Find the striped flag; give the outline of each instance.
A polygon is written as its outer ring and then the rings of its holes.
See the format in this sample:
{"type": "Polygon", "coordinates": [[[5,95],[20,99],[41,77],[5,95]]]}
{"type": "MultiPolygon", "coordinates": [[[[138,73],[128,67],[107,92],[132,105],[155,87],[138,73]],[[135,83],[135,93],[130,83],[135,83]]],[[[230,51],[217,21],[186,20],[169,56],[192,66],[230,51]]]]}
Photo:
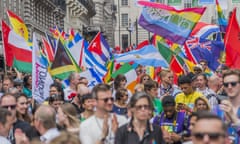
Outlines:
{"type": "Polygon", "coordinates": [[[218,1],[219,0],[216,0],[216,4],[218,17],[218,23],[220,27],[221,32],[225,32],[226,30],[227,25],[227,21],[224,15],[221,7],[218,1]]]}
{"type": "Polygon", "coordinates": [[[205,7],[201,8],[188,8],[181,10],[177,10],[173,7],[159,3],[148,2],[144,1],[139,1],[138,3],[145,6],[139,19],[139,24],[144,28],[149,31],[157,34],[161,36],[166,39],[168,39],[173,42],[178,44],[183,45],[186,40],[189,36],[192,30],[203,14],[206,8],[205,7]]]}
{"type": "Polygon", "coordinates": [[[111,60],[112,54],[110,50],[110,47],[107,42],[104,38],[100,32],[98,32],[98,33],[89,45],[88,49],[91,54],[92,52],[92,54],[95,58],[100,64],[105,65],[108,60],[109,62],[110,58],[111,60]]]}
{"type": "Polygon", "coordinates": [[[28,35],[29,33],[27,27],[22,19],[14,13],[12,11],[8,10],[7,11],[7,15],[8,13],[9,20],[13,28],[13,29],[15,32],[16,33],[24,38],[26,42],[27,40],[27,42],[29,41],[29,37],[28,35]]]}

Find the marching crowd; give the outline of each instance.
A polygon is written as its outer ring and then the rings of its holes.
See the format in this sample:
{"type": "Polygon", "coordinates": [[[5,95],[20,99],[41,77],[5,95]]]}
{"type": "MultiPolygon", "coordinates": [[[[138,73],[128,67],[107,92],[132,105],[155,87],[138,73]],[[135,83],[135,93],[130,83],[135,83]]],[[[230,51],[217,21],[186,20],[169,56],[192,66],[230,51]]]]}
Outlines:
{"type": "Polygon", "coordinates": [[[64,88],[60,80],[56,79],[50,87],[49,96],[43,103],[37,103],[32,95],[32,75],[19,73],[16,69],[15,74],[13,72],[1,73],[2,77],[0,85],[1,90],[0,107],[0,143],[3,144],[97,144],[211,144],[240,144],[239,140],[240,134],[240,71],[231,69],[224,65],[220,65],[218,69],[214,72],[210,72],[207,66],[207,62],[203,60],[199,64],[194,67],[194,72],[178,76],[177,84],[174,84],[174,73],[169,69],[162,69],[158,74],[160,81],[155,80],[145,73],[144,68],[140,66],[136,70],[138,77],[134,90],[131,90],[126,87],[127,80],[125,76],[120,74],[115,78],[111,84],[99,84],[90,89],[88,86],[88,79],[82,77],[77,73],[71,73],[69,76],[69,86],[64,88]]]}

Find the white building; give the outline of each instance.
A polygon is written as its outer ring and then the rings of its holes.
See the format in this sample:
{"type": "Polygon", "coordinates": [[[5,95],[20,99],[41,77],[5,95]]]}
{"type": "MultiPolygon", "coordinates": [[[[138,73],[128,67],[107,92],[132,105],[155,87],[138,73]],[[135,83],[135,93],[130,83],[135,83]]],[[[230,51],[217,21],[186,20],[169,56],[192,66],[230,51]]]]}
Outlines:
{"type": "MultiPolygon", "coordinates": [[[[114,2],[117,7],[116,19],[115,36],[115,46],[119,46],[124,49],[125,48],[129,46],[130,44],[134,44],[139,43],[144,40],[149,39],[152,34],[150,34],[140,26],[139,25],[136,27],[136,21],[139,17],[141,13],[141,7],[137,6],[135,2],[137,0],[114,0],[114,2]],[[136,36],[138,37],[136,40],[136,36]],[[136,29],[138,27],[137,31],[136,29]],[[131,33],[129,32],[132,31],[131,33]]],[[[214,4],[209,4],[207,5],[203,5],[207,7],[207,8],[204,14],[200,20],[200,21],[208,23],[217,23],[217,18],[216,5],[214,4]]],[[[174,6],[175,8],[179,9],[191,7],[200,6],[199,4],[199,0],[156,0],[156,2],[167,4],[171,1],[177,1],[181,2],[174,6]]],[[[220,3],[226,18],[228,18],[229,13],[233,10],[234,7],[237,7],[239,12],[240,10],[240,3],[232,3],[232,0],[219,0],[220,3]]],[[[240,11],[238,15],[240,21],[240,11]]]]}
{"type": "Polygon", "coordinates": [[[114,0],[114,4],[116,5],[117,9],[116,18],[115,37],[115,46],[119,46],[124,49],[131,45],[136,45],[136,44],[141,42],[142,41],[150,38],[149,34],[147,31],[137,24],[138,19],[141,13],[141,7],[136,6],[135,0],[114,0]]]}

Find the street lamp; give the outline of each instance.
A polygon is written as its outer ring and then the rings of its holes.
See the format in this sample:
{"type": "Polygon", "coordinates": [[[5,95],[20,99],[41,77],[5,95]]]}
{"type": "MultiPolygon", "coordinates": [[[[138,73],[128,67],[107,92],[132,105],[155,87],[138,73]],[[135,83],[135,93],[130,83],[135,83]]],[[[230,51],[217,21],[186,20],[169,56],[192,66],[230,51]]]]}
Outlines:
{"type": "Polygon", "coordinates": [[[129,24],[127,28],[126,28],[129,33],[129,39],[130,45],[130,47],[132,42],[131,41],[131,34],[133,30],[133,26],[131,22],[131,19],[129,19],[129,24]]]}

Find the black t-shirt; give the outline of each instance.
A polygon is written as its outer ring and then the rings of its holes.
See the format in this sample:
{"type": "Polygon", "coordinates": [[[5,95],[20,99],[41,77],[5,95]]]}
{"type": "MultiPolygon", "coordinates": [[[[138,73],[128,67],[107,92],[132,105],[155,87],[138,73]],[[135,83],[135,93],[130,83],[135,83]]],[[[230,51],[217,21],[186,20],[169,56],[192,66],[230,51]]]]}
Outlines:
{"type": "Polygon", "coordinates": [[[124,125],[117,130],[115,137],[115,144],[152,144],[150,143],[159,144],[165,144],[163,137],[162,131],[161,130],[159,126],[150,124],[150,123],[148,124],[147,129],[144,134],[143,139],[142,137],[141,141],[138,135],[133,129],[133,128],[130,123],[124,125]]]}

